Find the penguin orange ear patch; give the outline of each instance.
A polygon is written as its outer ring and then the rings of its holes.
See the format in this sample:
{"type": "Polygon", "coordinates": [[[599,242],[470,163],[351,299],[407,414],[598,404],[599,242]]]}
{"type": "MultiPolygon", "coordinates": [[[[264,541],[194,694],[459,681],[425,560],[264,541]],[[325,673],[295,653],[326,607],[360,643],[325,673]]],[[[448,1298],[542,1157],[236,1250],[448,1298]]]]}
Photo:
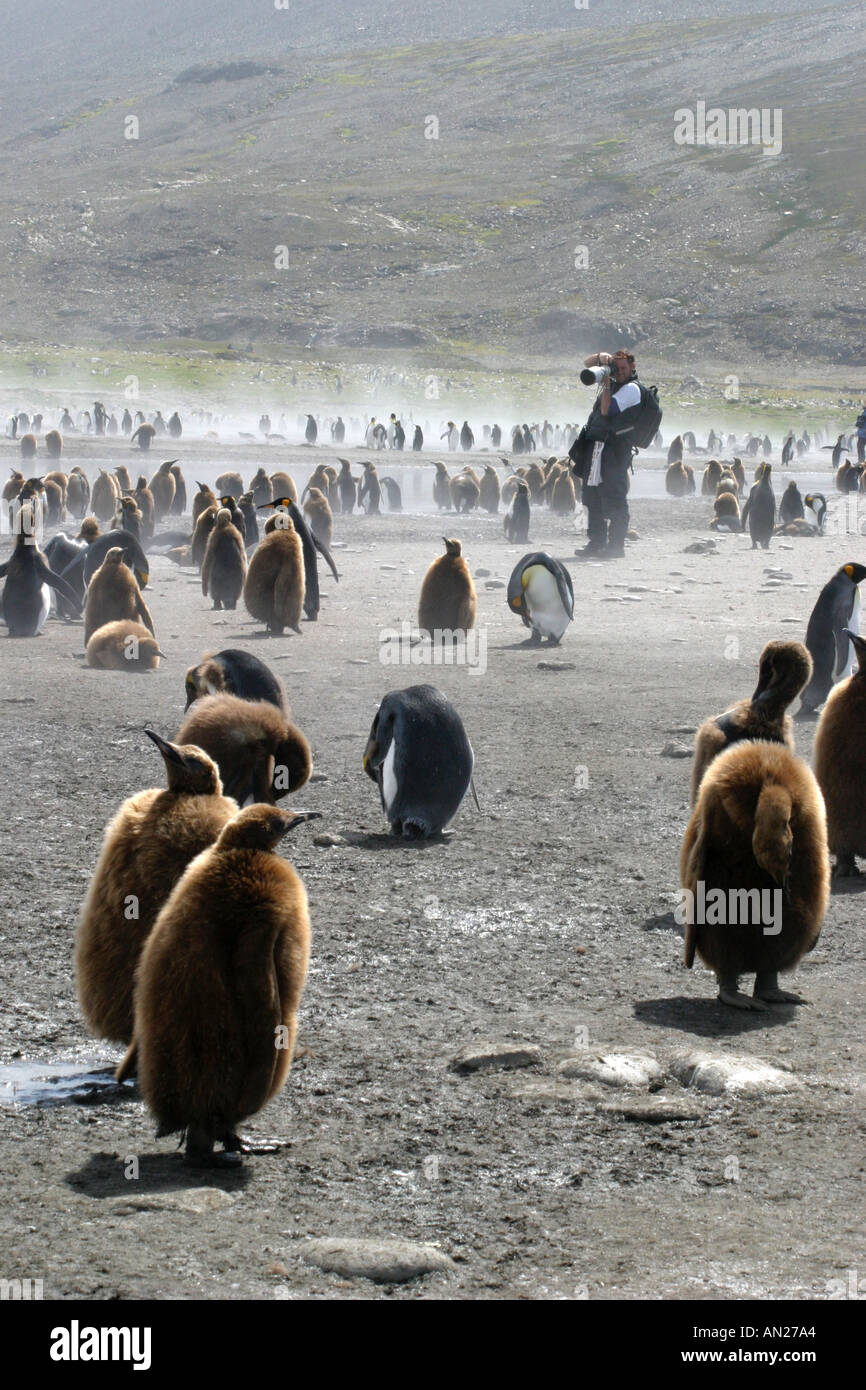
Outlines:
{"type": "Polygon", "coordinates": [[[853,565],[849,564],[844,567],[844,571],[849,577],[853,577],[853,565]]]}

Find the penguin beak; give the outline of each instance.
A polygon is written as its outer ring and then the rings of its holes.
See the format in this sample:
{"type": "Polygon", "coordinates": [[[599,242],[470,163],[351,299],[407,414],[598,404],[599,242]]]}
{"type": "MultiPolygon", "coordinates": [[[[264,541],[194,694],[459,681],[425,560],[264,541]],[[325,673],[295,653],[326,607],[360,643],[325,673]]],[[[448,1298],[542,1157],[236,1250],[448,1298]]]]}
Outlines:
{"type": "Polygon", "coordinates": [[[322,813],[311,811],[307,812],[285,812],[286,824],[284,834],[294,829],[304,822],[322,818],[322,813]]]}
{"type": "Polygon", "coordinates": [[[150,728],[145,728],[145,732],[158,748],[164,759],[174,763],[179,766],[185,766],[185,762],[175,745],[165,740],[150,728]]]}
{"type": "Polygon", "coordinates": [[[378,784],[377,765],[375,761],[379,751],[378,743],[375,739],[371,739],[366,746],[362,761],[363,769],[370,778],[372,780],[378,784]]]}

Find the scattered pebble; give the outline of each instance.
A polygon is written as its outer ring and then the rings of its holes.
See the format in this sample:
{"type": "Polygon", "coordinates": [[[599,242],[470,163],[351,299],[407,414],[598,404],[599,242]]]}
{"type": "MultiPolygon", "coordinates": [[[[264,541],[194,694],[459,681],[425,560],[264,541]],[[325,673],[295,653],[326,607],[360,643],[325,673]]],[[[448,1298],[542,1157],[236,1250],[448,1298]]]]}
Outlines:
{"type": "Polygon", "coordinates": [[[182,1211],[202,1215],[231,1205],[235,1200],[234,1195],[218,1188],[202,1187],[173,1191],[125,1196],[111,1203],[111,1209],[115,1215],[130,1215],[147,1211],[182,1211]]]}
{"type": "Polygon", "coordinates": [[[541,670],[558,672],[576,670],[576,664],[567,662],[543,660],[537,663],[537,669],[541,670]]]}
{"type": "Polygon", "coordinates": [[[357,658],[353,659],[349,658],[351,659],[347,659],[348,664],[357,665],[366,665],[370,663],[367,659],[363,659],[357,658]]]}
{"type": "Polygon", "coordinates": [[[522,1045],[510,1043],[481,1042],[464,1046],[450,1061],[449,1070],[462,1074],[483,1070],[505,1070],[536,1065],[541,1062],[541,1049],[536,1045],[522,1045]]]}
{"type": "Polygon", "coordinates": [[[600,1111],[618,1116],[628,1121],[640,1123],[662,1123],[676,1121],[697,1121],[703,1119],[703,1111],[680,1100],[657,1097],[639,1101],[623,1100],[607,1101],[599,1107],[600,1111]]]}
{"type": "Polygon", "coordinates": [[[479,568],[474,571],[477,578],[487,578],[491,575],[491,571],[487,569],[483,568],[479,568]]]}
{"type": "Polygon", "coordinates": [[[505,582],[500,580],[491,579],[486,582],[485,587],[488,590],[496,590],[506,588],[505,582]]]}
{"type": "Polygon", "coordinates": [[[332,1238],[307,1241],[302,1244],[300,1253],[303,1260],[323,1270],[351,1278],[364,1278],[383,1283],[396,1283],[405,1282],[431,1272],[450,1271],[457,1268],[451,1258],[433,1246],[400,1240],[336,1239],[332,1238]]]}
{"type": "Polygon", "coordinates": [[[345,846],[348,842],[342,835],[332,832],[323,832],[313,837],[313,845],[317,847],[332,847],[345,846]]]}
{"type": "Polygon", "coordinates": [[[672,742],[666,743],[661,751],[661,756],[669,758],[688,758],[693,756],[693,749],[685,745],[672,742]]]}

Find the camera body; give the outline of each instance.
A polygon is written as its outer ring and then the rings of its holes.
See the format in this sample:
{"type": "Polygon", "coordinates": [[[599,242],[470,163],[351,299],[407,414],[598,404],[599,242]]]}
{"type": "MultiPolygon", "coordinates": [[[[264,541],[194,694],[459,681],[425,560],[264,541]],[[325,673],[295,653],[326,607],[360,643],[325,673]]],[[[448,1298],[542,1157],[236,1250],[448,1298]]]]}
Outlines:
{"type": "Polygon", "coordinates": [[[587,386],[600,385],[611,375],[611,370],[609,366],[599,366],[595,367],[586,367],[580,371],[580,379],[581,383],[587,386]]]}

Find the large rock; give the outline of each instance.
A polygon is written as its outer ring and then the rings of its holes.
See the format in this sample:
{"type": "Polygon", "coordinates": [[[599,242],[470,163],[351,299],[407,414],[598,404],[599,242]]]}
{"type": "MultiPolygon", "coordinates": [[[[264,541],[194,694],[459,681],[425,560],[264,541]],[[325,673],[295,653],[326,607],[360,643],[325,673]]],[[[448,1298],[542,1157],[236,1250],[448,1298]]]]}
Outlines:
{"type": "Polygon", "coordinates": [[[300,1253],[304,1261],[326,1271],[337,1273],[347,1278],[360,1277],[383,1283],[405,1282],[428,1273],[450,1271],[456,1267],[451,1258],[432,1246],[401,1240],[385,1240],[328,1238],[308,1241],[301,1246],[300,1253]]]}
{"type": "Polygon", "coordinates": [[[535,1045],[522,1045],[510,1043],[481,1042],[463,1047],[451,1060],[448,1069],[463,1074],[483,1070],[505,1070],[536,1065],[541,1062],[541,1049],[535,1045]]]}

